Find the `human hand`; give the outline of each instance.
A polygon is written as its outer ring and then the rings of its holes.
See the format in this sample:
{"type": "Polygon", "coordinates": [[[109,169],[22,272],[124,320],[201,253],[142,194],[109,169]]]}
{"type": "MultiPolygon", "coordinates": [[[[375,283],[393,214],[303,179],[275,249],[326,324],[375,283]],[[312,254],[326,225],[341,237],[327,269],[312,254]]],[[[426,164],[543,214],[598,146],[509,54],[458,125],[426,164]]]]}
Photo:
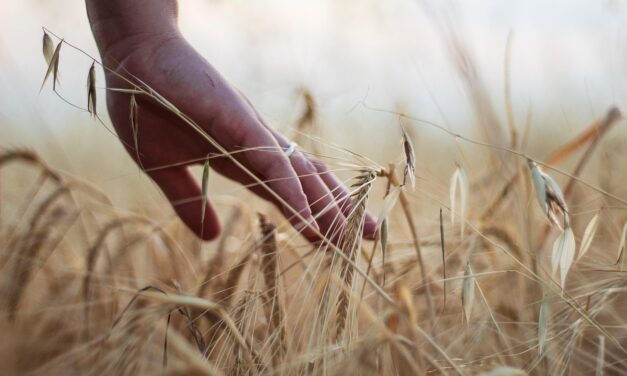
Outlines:
{"type": "MultiPolygon", "coordinates": [[[[274,203],[309,241],[321,240],[314,229],[307,227],[283,205],[289,205],[329,239],[343,225],[350,208],[347,190],[323,164],[297,151],[288,157],[283,151],[291,144],[285,137],[267,125],[243,95],[230,85],[184,38],[176,29],[166,32],[144,33],[105,44],[101,51],[106,66],[114,70],[105,74],[108,88],[130,88],[129,84],[119,76],[127,77],[137,83],[142,82],[164,97],[197,124],[243,165],[280,197],[282,201],[276,198],[230,159],[224,156],[195,130],[171,111],[144,95],[136,95],[138,106],[138,123],[136,140],[131,127],[130,112],[130,94],[109,90],[107,96],[108,111],[114,126],[129,153],[162,190],[184,223],[200,237],[206,240],[214,238],[220,231],[218,218],[210,201],[206,203],[204,224],[201,218],[202,207],[200,186],[188,169],[188,165],[202,164],[207,156],[219,156],[211,159],[211,168],[221,174],[246,186],[257,195],[274,203]]],[[[367,215],[363,233],[372,237],[377,223],[372,216],[367,215]]]]}

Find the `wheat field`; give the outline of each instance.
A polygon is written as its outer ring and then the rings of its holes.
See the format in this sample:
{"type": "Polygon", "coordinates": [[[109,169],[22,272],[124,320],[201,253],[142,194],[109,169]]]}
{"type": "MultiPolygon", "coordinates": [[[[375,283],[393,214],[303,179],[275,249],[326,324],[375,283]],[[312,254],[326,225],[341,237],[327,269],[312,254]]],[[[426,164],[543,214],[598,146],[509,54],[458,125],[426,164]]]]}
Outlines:
{"type": "MultiPolygon", "coordinates": [[[[214,243],[201,243],[176,217],[164,199],[158,207],[119,207],[100,186],[51,164],[35,150],[5,146],[0,153],[0,360],[3,374],[342,375],[619,375],[627,373],[627,277],[624,260],[627,237],[627,190],[625,186],[625,142],[615,131],[625,125],[619,108],[608,102],[606,115],[575,120],[586,127],[579,133],[563,135],[564,142],[529,135],[536,127],[530,110],[523,122],[515,118],[508,87],[496,106],[476,75],[465,47],[452,37],[454,57],[474,111],[473,127],[460,132],[402,111],[374,108],[364,101],[360,105],[370,111],[391,115],[398,138],[397,149],[385,151],[387,161],[374,161],[372,156],[356,153],[322,134],[315,96],[303,89],[303,108],[294,128],[297,143],[345,175],[352,196],[342,204],[352,208],[345,226],[336,230],[337,243],[308,244],[274,208],[237,190],[218,199],[224,230],[214,243]],[[375,241],[360,239],[366,209],[379,216],[375,241]]],[[[45,28],[44,51],[48,66],[44,90],[55,92],[61,55],[66,51],[83,52],[45,28]]],[[[129,94],[150,97],[209,140],[210,136],[158,93],[145,86],[134,84],[129,94]]],[[[103,94],[96,82],[96,69],[108,69],[94,62],[89,70],[85,104],[97,127],[108,125],[96,115],[96,97],[103,94]]],[[[205,164],[202,200],[207,198],[210,164],[205,164]]]]}

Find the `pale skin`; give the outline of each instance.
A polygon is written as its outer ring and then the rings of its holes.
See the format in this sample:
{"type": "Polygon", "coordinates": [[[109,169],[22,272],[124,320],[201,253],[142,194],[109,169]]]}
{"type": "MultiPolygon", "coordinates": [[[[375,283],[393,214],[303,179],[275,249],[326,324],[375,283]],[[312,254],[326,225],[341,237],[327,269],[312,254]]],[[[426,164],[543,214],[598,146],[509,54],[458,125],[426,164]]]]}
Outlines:
{"type": "MultiPolygon", "coordinates": [[[[251,103],[202,57],[181,34],[177,26],[178,10],[176,0],[86,0],[87,11],[92,30],[105,66],[126,77],[136,77],[159,93],[189,117],[258,178],[266,182],[268,187],[282,199],[275,197],[227,157],[211,158],[211,169],[241,184],[251,185],[250,190],[259,196],[274,203],[303,235],[312,242],[320,241],[319,233],[334,234],[345,221],[350,209],[347,204],[348,190],[324,164],[298,151],[289,156],[283,152],[290,144],[289,140],[264,122],[251,103]],[[281,200],[292,208],[312,226],[303,226],[302,220],[286,207],[281,200]]],[[[210,200],[206,203],[204,224],[201,217],[201,187],[187,167],[201,162],[209,155],[219,154],[216,148],[178,117],[152,100],[138,96],[139,120],[137,153],[131,128],[129,94],[109,90],[107,96],[108,111],[115,129],[130,155],[161,189],[182,221],[198,236],[205,240],[214,239],[220,232],[219,220],[210,200]]],[[[106,72],[106,82],[108,88],[129,88],[129,84],[111,72],[106,72]]],[[[364,227],[364,236],[371,238],[376,231],[376,220],[368,213],[364,227]]]]}

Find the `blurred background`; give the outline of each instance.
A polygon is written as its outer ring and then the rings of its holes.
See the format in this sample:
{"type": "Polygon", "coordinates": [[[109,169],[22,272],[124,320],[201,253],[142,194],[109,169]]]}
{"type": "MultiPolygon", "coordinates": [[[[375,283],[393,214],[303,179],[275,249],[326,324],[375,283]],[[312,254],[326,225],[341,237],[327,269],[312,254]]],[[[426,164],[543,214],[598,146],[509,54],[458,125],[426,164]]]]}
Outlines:
{"type": "MultiPolygon", "coordinates": [[[[399,117],[367,107],[399,111],[434,122],[480,140],[482,135],[476,132],[471,96],[456,64],[451,42],[456,37],[473,63],[498,119],[505,125],[505,91],[506,54],[509,39],[509,71],[513,116],[518,128],[531,118],[530,153],[539,158],[546,156],[542,140],[554,148],[603,115],[613,104],[621,108],[627,103],[627,4],[623,1],[575,0],[513,2],[505,0],[443,1],[391,0],[271,0],[238,1],[180,0],[180,26],[189,40],[211,63],[247,95],[270,124],[290,135],[304,110],[303,90],[310,92],[316,103],[318,127],[326,142],[337,144],[385,164],[399,156],[399,117]]],[[[118,203],[152,200],[160,194],[148,184],[114,137],[88,115],[62,102],[47,86],[39,93],[46,66],[41,50],[42,25],[96,57],[97,51],[87,21],[84,3],[78,0],[24,1],[4,1],[0,7],[0,147],[32,147],[53,165],[94,182],[118,203]],[[139,197],[128,192],[142,192],[139,197]]],[[[86,106],[85,78],[92,61],[67,47],[61,54],[61,94],[74,103],[86,106]]],[[[455,144],[451,136],[424,124],[412,124],[410,130],[415,142],[419,161],[443,155],[455,144]]],[[[625,129],[624,125],[615,128],[609,141],[624,145],[625,129]]],[[[447,158],[444,171],[446,176],[454,169],[454,158],[447,158]]],[[[104,91],[99,91],[99,112],[105,115],[104,91]]],[[[218,188],[219,180],[213,190],[217,194],[229,192],[234,187],[218,188]]],[[[428,167],[419,173],[436,175],[443,172],[428,167]]],[[[103,83],[102,72],[98,72],[98,82],[103,83]]]]}

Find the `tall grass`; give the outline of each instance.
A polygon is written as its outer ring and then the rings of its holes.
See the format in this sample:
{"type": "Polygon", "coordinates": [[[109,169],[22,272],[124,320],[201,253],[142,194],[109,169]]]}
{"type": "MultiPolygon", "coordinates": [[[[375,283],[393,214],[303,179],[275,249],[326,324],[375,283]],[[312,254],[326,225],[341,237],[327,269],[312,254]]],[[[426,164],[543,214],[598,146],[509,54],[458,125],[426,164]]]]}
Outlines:
{"type": "MultiPolygon", "coordinates": [[[[30,150],[5,150],[0,156],[0,360],[6,373],[85,374],[418,374],[620,374],[626,371],[627,281],[623,267],[627,198],[604,180],[611,172],[598,160],[599,182],[582,175],[599,141],[620,118],[614,109],[564,146],[556,146],[546,162],[526,154],[526,129],[521,135],[509,116],[509,140],[463,48],[451,42],[488,141],[477,140],[406,114],[393,113],[403,119],[403,128],[431,126],[474,148],[491,161],[480,168],[469,155],[456,162],[415,159],[410,133],[403,130],[397,160],[385,167],[327,142],[316,142],[319,156],[329,155],[322,148],[339,150],[340,159],[328,159],[336,167],[349,168],[355,176],[346,226],[338,229],[339,247],[325,241],[319,246],[308,245],[273,210],[259,214],[241,202],[231,201],[232,210],[222,237],[211,254],[176,220],[165,222],[116,208],[99,188],[51,167],[30,150]],[[551,272],[552,251],[546,240],[561,236],[549,219],[558,206],[576,238],[579,256],[573,255],[560,279],[551,272]],[[365,209],[379,198],[376,188],[385,187],[387,201],[375,243],[360,240],[365,209]],[[458,163],[452,179],[424,179],[420,170],[453,166],[458,163]],[[572,173],[560,165],[585,148],[572,173]],[[403,179],[396,177],[395,170],[404,171],[403,179]]],[[[174,113],[210,142],[216,142],[177,108],[147,86],[131,83],[130,97],[147,95],[174,113]]],[[[54,49],[48,36],[43,47],[55,82],[63,40],[54,49]]],[[[313,97],[305,91],[307,107],[297,128],[308,133],[316,113],[313,97]]],[[[88,83],[88,108],[95,118],[96,89],[91,68],[88,83]]],[[[206,200],[209,163],[205,165],[202,200],[206,200]]],[[[620,151],[605,156],[618,159],[620,151]]]]}

